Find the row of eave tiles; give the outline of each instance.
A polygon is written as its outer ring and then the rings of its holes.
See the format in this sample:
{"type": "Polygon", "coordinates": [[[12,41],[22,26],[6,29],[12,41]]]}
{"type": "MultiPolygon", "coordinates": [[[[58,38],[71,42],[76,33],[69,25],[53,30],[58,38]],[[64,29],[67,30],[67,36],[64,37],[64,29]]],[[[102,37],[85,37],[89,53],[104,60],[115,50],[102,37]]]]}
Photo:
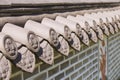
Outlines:
{"type": "Polygon", "coordinates": [[[35,55],[39,58],[44,62],[51,65],[54,63],[54,49],[58,51],[60,53],[66,56],[68,56],[69,55],[70,47],[78,51],[80,51],[81,47],[81,44],[85,44],[85,45],[89,46],[90,39],[92,42],[97,43],[98,40],[103,40],[105,35],[106,36],[108,37],[112,34],[115,34],[119,32],[120,26],[120,13],[119,15],[120,10],[116,9],[118,10],[113,10],[100,12],[92,13],[86,13],[83,15],[81,15],[77,14],[76,16],[68,15],[67,17],[57,16],[55,19],[55,20],[48,18],[43,18],[41,22],[37,22],[33,20],[29,20],[25,23],[24,28],[21,27],[17,25],[15,25],[11,23],[7,23],[4,25],[0,34],[0,45],[1,45],[0,49],[1,53],[0,64],[0,78],[4,80],[9,80],[11,73],[11,62],[18,67],[27,72],[33,72],[35,67],[35,55]]]}

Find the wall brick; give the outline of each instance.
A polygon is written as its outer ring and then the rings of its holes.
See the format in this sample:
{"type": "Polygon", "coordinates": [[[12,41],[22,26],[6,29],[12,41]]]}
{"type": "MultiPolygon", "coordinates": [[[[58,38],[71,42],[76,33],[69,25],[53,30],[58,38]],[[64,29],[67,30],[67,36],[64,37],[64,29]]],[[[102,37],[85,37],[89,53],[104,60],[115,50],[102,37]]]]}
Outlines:
{"type": "Polygon", "coordinates": [[[86,64],[88,62],[88,58],[83,60],[83,64],[86,64]]]}
{"type": "Polygon", "coordinates": [[[62,80],[70,80],[69,76],[68,78],[62,80]]]}
{"type": "Polygon", "coordinates": [[[11,80],[19,80],[17,79],[22,80],[22,74],[19,74],[15,76],[10,79],[11,80]]]}
{"type": "Polygon", "coordinates": [[[64,60],[64,56],[61,55],[61,56],[55,59],[54,60],[54,64],[58,64],[60,62],[64,60]]]}
{"type": "Polygon", "coordinates": [[[46,72],[41,74],[35,78],[33,79],[36,80],[46,80],[47,74],[46,72]]]}
{"type": "Polygon", "coordinates": [[[86,68],[84,67],[82,67],[79,71],[79,73],[83,73],[84,72],[86,68]]]}
{"type": "Polygon", "coordinates": [[[61,73],[55,77],[55,80],[59,80],[64,77],[64,73],[65,72],[61,73]]]}
{"type": "Polygon", "coordinates": [[[54,74],[59,72],[59,66],[56,67],[48,71],[48,75],[49,77],[53,75],[54,75],[54,74]]]}
{"type": "Polygon", "coordinates": [[[82,76],[81,76],[76,80],[82,80],[82,76]]]}
{"type": "Polygon", "coordinates": [[[94,53],[96,51],[98,51],[98,46],[94,47],[93,49],[94,53]]]}
{"type": "Polygon", "coordinates": [[[89,59],[90,60],[94,59],[94,54],[90,56],[89,59]]]}
{"type": "Polygon", "coordinates": [[[79,56],[79,60],[83,59],[86,55],[84,54],[86,53],[81,53],[79,56]]]}
{"type": "Polygon", "coordinates": [[[74,68],[72,67],[67,70],[66,71],[66,75],[70,74],[73,70],[74,72],[74,68]]]}
{"type": "Polygon", "coordinates": [[[89,49],[86,54],[87,54],[88,57],[92,52],[92,51],[93,50],[89,49]]]}
{"type": "Polygon", "coordinates": [[[69,61],[68,61],[64,62],[64,63],[60,65],[60,68],[61,70],[67,68],[69,65],[69,61]]]}
{"type": "Polygon", "coordinates": [[[95,59],[94,61],[93,59],[93,64],[95,64],[98,60],[99,59],[95,59]]]}
{"type": "Polygon", "coordinates": [[[71,80],[75,80],[73,79],[78,76],[78,72],[75,72],[75,73],[71,75],[71,80]]]}
{"type": "Polygon", "coordinates": [[[75,65],[75,69],[82,67],[82,62],[79,62],[79,63],[75,65]]]}
{"type": "Polygon", "coordinates": [[[38,67],[36,67],[33,73],[23,72],[23,74],[24,80],[38,73],[38,67]]]}
{"type": "Polygon", "coordinates": [[[40,65],[40,71],[46,70],[48,68],[52,66],[53,65],[45,64],[47,63],[43,63],[41,64],[40,65]]]}
{"type": "Polygon", "coordinates": [[[71,59],[71,64],[72,64],[78,61],[78,56],[75,57],[71,59]]]}

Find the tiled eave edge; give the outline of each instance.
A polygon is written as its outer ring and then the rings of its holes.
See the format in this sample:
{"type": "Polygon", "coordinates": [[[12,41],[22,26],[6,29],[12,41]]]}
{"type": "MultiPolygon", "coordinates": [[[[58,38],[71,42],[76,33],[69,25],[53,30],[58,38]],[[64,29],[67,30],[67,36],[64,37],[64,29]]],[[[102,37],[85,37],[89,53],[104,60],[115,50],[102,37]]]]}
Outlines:
{"type": "Polygon", "coordinates": [[[30,19],[33,20],[40,22],[41,22],[41,20],[45,17],[52,18],[50,19],[55,19],[55,17],[59,15],[60,16],[66,17],[68,15],[73,15],[73,16],[77,14],[81,14],[81,15],[87,12],[88,13],[102,11],[107,11],[109,9],[110,10],[119,9],[120,7],[114,7],[112,8],[103,8],[97,9],[83,10],[79,11],[81,10],[77,11],[69,12],[60,13],[56,12],[52,14],[44,13],[45,14],[35,15],[30,15],[22,16],[8,17],[0,17],[0,29],[2,29],[2,27],[3,27],[5,23],[10,23],[15,24],[20,26],[24,26],[25,22],[30,19]]]}

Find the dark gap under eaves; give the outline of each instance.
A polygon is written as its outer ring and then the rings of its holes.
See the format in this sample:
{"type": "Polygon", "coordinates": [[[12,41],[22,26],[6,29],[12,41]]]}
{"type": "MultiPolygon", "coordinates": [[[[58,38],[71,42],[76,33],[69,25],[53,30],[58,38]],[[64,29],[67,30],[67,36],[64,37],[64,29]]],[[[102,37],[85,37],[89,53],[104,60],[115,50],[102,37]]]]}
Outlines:
{"type": "Polygon", "coordinates": [[[95,9],[100,8],[108,8],[115,7],[120,5],[120,3],[116,2],[118,3],[75,3],[71,4],[73,3],[69,3],[53,4],[14,4],[8,5],[4,6],[6,5],[1,6],[0,4],[0,15],[1,17],[6,16],[15,16],[30,15],[35,15],[49,13],[54,13],[58,12],[56,13],[69,12],[81,10],[95,9]]]}

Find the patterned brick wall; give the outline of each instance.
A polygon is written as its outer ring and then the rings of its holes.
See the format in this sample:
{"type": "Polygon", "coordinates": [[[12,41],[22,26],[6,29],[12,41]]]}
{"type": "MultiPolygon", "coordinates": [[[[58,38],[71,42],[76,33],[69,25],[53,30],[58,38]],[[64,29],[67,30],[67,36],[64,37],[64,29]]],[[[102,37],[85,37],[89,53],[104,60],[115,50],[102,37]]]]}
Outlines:
{"type": "Polygon", "coordinates": [[[94,80],[98,80],[98,44],[93,44],[91,41],[91,45],[88,47],[84,45],[82,45],[82,48],[80,52],[75,52],[75,51],[71,49],[70,54],[68,57],[66,57],[56,52],[55,53],[55,58],[54,63],[53,65],[49,65],[42,62],[38,60],[37,59],[36,66],[34,73],[30,73],[24,72],[16,68],[13,68],[12,77],[11,75],[11,80],[17,80],[15,79],[24,80],[61,80],[59,79],[64,80],[88,80],[92,79],[94,80]]]}
{"type": "MultiPolygon", "coordinates": [[[[80,52],[77,52],[71,49],[70,53],[68,57],[62,55],[57,52],[55,52],[55,56],[54,63],[53,65],[49,65],[42,62],[38,59],[37,59],[36,63],[36,67],[33,73],[29,73],[22,71],[14,66],[13,64],[12,68],[13,67],[12,73],[11,80],[45,80],[98,80],[99,76],[99,61],[98,57],[99,53],[98,47],[99,47],[98,43],[96,44],[90,42],[90,46],[88,47],[84,45],[83,44],[80,52]]],[[[108,80],[117,80],[119,78],[120,74],[120,53],[119,55],[120,51],[120,33],[117,33],[117,34],[110,36],[107,41],[108,42],[107,61],[107,76],[108,80]]]]}
{"type": "Polygon", "coordinates": [[[120,33],[116,34],[108,38],[108,54],[107,52],[108,56],[108,80],[117,80],[120,76],[120,33]]]}

